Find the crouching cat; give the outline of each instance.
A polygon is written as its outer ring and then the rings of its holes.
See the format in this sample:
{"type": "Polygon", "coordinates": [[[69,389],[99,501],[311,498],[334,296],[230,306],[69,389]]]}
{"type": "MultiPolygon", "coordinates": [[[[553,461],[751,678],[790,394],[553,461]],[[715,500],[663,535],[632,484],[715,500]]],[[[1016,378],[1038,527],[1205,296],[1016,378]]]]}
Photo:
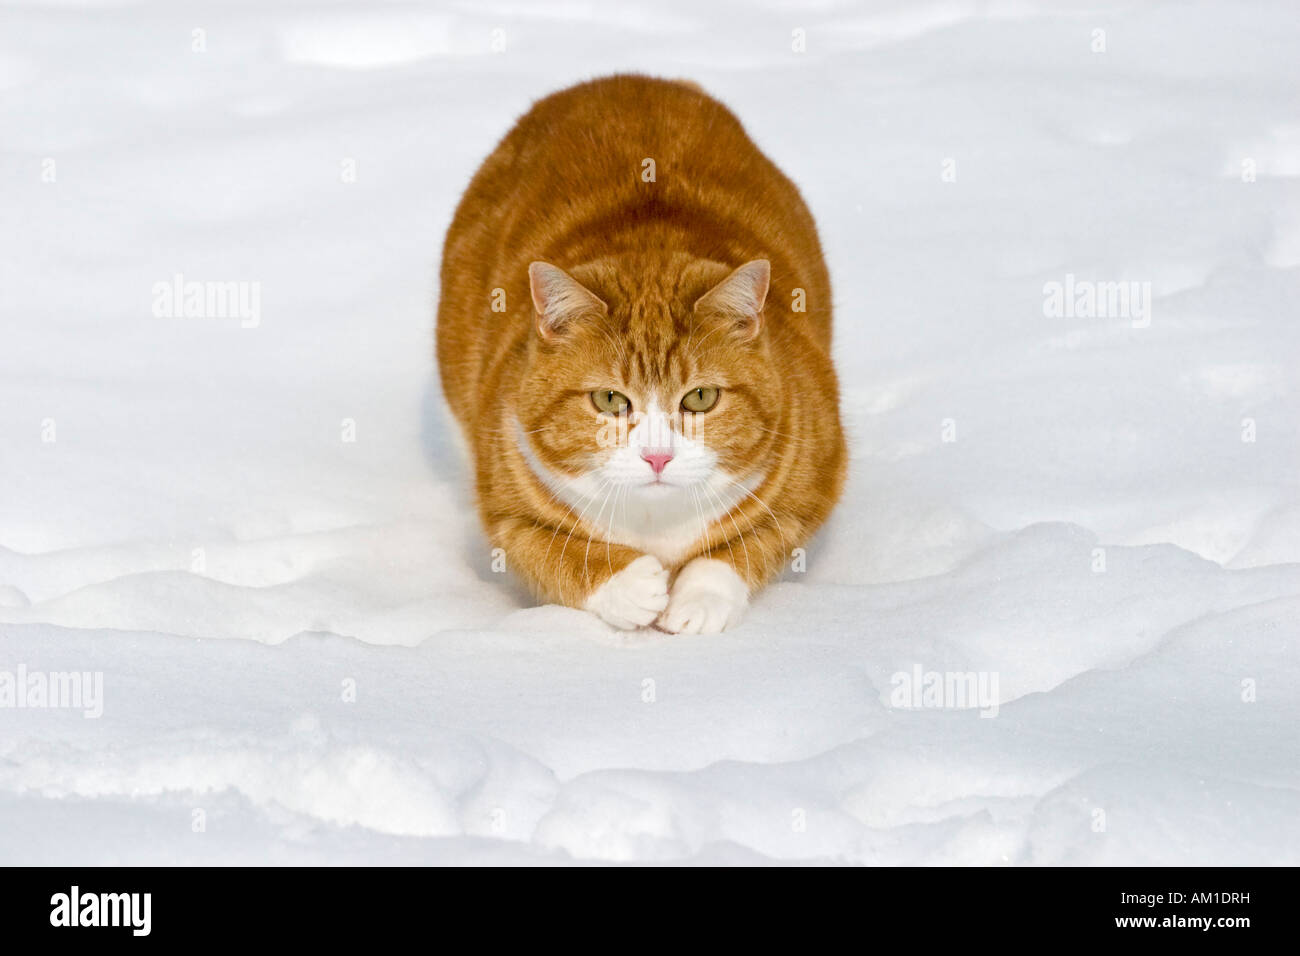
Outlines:
{"type": "Polygon", "coordinates": [[[540,599],[589,610],[617,628],[710,634],[736,623],[752,594],[774,577],[828,515],[840,493],[847,467],[831,344],[831,290],[813,220],[794,185],[754,146],[733,114],[692,84],[623,74],[585,83],[544,98],[523,116],[478,170],[459,205],[445,241],[437,322],[437,355],[444,393],[473,450],[479,515],[492,541],[540,599]]]}

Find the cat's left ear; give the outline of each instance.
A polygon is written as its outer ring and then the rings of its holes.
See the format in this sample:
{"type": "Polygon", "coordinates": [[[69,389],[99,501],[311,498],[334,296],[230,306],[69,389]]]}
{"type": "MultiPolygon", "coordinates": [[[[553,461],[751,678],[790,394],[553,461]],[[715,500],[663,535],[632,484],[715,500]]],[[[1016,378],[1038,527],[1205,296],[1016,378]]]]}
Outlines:
{"type": "Polygon", "coordinates": [[[770,262],[765,259],[756,259],[741,265],[695,302],[694,309],[697,315],[730,318],[736,323],[737,331],[745,341],[749,341],[756,337],[761,329],[763,308],[770,282],[770,262]]]}
{"type": "Polygon", "coordinates": [[[536,315],[538,333],[544,340],[550,340],[560,333],[567,323],[584,315],[601,316],[607,314],[607,306],[601,299],[561,268],[543,261],[533,261],[529,267],[530,291],[536,315]]]}

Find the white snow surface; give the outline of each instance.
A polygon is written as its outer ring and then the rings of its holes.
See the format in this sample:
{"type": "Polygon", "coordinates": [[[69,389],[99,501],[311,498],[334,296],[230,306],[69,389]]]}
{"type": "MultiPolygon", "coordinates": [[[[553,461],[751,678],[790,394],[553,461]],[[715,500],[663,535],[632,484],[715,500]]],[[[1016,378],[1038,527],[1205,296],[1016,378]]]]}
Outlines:
{"type": "Polygon", "coordinates": [[[1293,3],[773,2],[169,3],[109,1],[0,8],[0,671],[103,673],[103,716],[68,708],[0,708],[0,861],[14,863],[532,863],[609,862],[943,864],[1300,863],[1300,426],[1300,18],[1293,3]],[[836,294],[836,352],[853,461],[846,495],[805,561],[755,600],[741,626],[715,638],[615,633],[585,612],[531,604],[493,562],[469,500],[468,472],[434,374],[431,336],[440,243],[459,195],[478,164],[533,99],[583,78],[627,70],[694,79],[732,106],[760,146],[799,184],[819,223],[836,294]],[[185,280],[259,282],[261,320],[155,316],[153,286],[185,280]],[[996,717],[971,708],[893,706],[894,676],[917,669],[998,677],[996,717]],[[1074,281],[1150,283],[1150,318],[1046,316],[1045,284],[1074,281]]]}

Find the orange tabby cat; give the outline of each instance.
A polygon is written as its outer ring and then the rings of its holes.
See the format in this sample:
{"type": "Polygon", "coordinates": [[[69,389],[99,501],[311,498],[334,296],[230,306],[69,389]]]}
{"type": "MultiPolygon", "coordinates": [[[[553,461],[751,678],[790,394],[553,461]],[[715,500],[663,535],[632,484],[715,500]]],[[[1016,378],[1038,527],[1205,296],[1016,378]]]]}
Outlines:
{"type": "Polygon", "coordinates": [[[478,171],[460,203],[444,243],[436,352],[445,394],[473,449],[479,512],[493,543],[540,598],[590,610],[618,629],[653,625],[670,632],[718,632],[738,620],[752,593],[775,576],[830,512],[841,490],[847,461],[830,354],[832,294],[813,220],[794,185],[755,147],[731,112],[691,84],[623,74],[585,83],[542,99],[519,121],[478,171]]]}

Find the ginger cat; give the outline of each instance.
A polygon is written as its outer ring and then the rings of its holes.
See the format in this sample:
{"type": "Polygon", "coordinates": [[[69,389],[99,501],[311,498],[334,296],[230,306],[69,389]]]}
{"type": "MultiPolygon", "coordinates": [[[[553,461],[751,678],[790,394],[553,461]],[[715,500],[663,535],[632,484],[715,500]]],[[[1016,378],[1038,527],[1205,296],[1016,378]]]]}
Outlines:
{"type": "Polygon", "coordinates": [[[445,395],[473,450],[479,513],[492,541],[539,598],[591,611],[618,629],[656,626],[668,632],[710,633],[735,624],[749,601],[827,517],[841,492],[847,463],[831,354],[831,292],[814,222],[794,185],[755,147],[731,112],[690,83],[623,74],[573,86],[535,103],[483,163],[460,202],[444,243],[436,351],[445,395]]]}

